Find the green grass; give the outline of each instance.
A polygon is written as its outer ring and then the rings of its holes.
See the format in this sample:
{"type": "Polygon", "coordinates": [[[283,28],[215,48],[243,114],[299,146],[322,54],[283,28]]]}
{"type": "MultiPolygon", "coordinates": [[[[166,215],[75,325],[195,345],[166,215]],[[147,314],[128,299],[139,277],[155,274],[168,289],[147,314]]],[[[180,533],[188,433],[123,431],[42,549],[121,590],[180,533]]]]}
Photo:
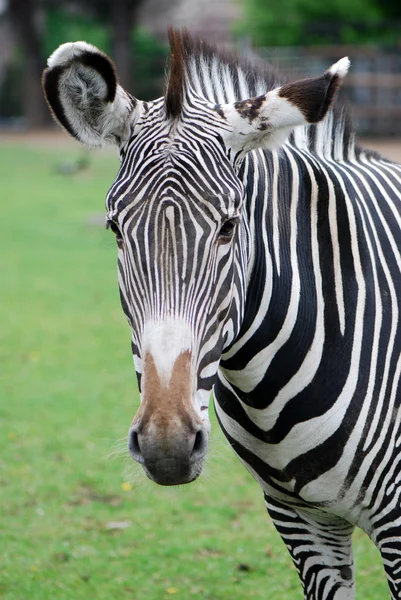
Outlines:
{"type": "MultiPolygon", "coordinates": [[[[167,599],[237,600],[247,598],[270,600],[297,599],[302,597],[297,577],[286,550],[264,511],[261,491],[232,454],[214,423],[210,455],[203,477],[193,485],[176,488],[160,488],[144,480],[128,458],[108,459],[116,444],[119,450],[138,403],[135,377],[130,351],[130,334],[119,304],[116,276],[116,253],[113,237],[100,226],[90,225],[93,215],[102,213],[104,197],[119,165],[113,155],[94,154],[89,169],[70,176],[58,174],[54,167],[79,150],[33,149],[16,143],[0,146],[1,229],[0,426],[0,597],[8,600],[167,599]]],[[[387,588],[378,553],[362,533],[355,534],[359,599],[376,600],[387,597],[387,588]]]]}

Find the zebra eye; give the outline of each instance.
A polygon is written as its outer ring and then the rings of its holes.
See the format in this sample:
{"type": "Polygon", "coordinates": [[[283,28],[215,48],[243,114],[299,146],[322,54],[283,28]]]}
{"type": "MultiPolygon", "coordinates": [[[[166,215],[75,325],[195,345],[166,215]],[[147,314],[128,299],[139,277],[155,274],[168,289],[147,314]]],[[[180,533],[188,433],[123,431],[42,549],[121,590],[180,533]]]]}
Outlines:
{"type": "Polygon", "coordinates": [[[235,227],[238,222],[238,218],[235,218],[228,220],[224,223],[223,224],[219,232],[219,238],[224,241],[230,239],[234,233],[235,227]]]}
{"type": "Polygon", "coordinates": [[[115,234],[117,243],[117,244],[120,248],[123,242],[122,236],[119,228],[115,222],[111,220],[107,220],[106,225],[106,229],[111,229],[111,231],[115,234]]]}

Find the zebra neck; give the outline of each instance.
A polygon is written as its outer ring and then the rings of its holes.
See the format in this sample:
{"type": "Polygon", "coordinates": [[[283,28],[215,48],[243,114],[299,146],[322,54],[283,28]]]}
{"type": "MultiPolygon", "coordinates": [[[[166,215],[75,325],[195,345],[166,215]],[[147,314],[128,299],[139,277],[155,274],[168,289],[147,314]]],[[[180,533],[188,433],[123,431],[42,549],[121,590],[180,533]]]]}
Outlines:
{"type": "MultiPolygon", "coordinates": [[[[343,238],[337,242],[331,239],[330,213],[345,212],[344,195],[337,189],[330,192],[319,159],[292,146],[288,145],[278,152],[258,151],[251,153],[241,172],[247,191],[247,220],[250,238],[246,302],[241,327],[235,342],[223,353],[221,365],[223,374],[249,403],[267,406],[285,384],[288,371],[295,375],[302,366],[309,385],[309,375],[316,370],[312,363],[319,363],[325,342],[326,330],[330,330],[330,345],[343,348],[345,357],[352,344],[353,328],[345,332],[343,290],[343,283],[336,282],[333,248],[340,247],[346,256],[350,243],[349,232],[344,228],[343,238]]],[[[356,283],[351,271],[347,284],[350,289],[356,283]]],[[[355,302],[350,299],[349,314],[356,312],[355,302]]]]}

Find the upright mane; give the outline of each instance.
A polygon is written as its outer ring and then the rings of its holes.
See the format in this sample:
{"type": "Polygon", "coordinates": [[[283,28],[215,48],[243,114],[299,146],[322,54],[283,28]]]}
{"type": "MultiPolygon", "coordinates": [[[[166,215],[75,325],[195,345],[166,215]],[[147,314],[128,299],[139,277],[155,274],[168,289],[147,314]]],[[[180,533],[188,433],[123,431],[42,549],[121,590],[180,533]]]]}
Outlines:
{"type": "MultiPolygon", "coordinates": [[[[165,96],[166,118],[179,119],[187,96],[192,92],[208,101],[219,104],[239,101],[263,94],[286,82],[286,78],[279,71],[269,64],[262,66],[232,52],[227,52],[205,42],[198,37],[190,35],[186,29],[181,31],[170,27],[169,32],[170,53],[169,66],[165,96]]],[[[290,137],[289,143],[297,148],[313,152],[322,157],[343,160],[355,157],[354,133],[348,108],[342,99],[337,98],[327,116],[320,124],[297,128],[290,137]]]]}
{"type": "Polygon", "coordinates": [[[166,109],[168,116],[179,117],[185,97],[185,93],[190,88],[198,95],[211,102],[218,103],[224,103],[240,101],[267,92],[286,81],[272,66],[268,65],[264,68],[253,64],[245,58],[239,56],[234,52],[227,52],[203,41],[198,37],[190,35],[186,29],[180,31],[170,27],[168,32],[170,45],[170,58],[168,78],[165,100],[166,109]]]}

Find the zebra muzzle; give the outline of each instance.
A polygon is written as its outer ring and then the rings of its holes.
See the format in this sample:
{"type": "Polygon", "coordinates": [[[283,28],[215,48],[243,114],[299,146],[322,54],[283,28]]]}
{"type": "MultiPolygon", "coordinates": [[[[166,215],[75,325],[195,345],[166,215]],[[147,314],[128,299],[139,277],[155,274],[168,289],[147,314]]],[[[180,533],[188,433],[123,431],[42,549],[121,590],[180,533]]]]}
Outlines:
{"type": "Polygon", "coordinates": [[[129,434],[129,451],[134,460],[141,464],[149,478],[160,485],[178,485],[192,482],[201,474],[203,460],[207,449],[207,434],[200,429],[194,433],[189,431],[182,435],[169,436],[167,441],[164,436],[144,434],[139,433],[134,425],[129,434]]]}
{"type": "Polygon", "coordinates": [[[168,381],[163,381],[160,377],[152,356],[148,354],[145,358],[145,366],[143,374],[143,391],[141,405],[130,429],[128,445],[132,458],[141,464],[149,478],[161,485],[177,485],[191,482],[199,476],[208,445],[208,427],[192,406],[191,365],[191,356],[189,352],[183,352],[176,360],[168,381]]]}

